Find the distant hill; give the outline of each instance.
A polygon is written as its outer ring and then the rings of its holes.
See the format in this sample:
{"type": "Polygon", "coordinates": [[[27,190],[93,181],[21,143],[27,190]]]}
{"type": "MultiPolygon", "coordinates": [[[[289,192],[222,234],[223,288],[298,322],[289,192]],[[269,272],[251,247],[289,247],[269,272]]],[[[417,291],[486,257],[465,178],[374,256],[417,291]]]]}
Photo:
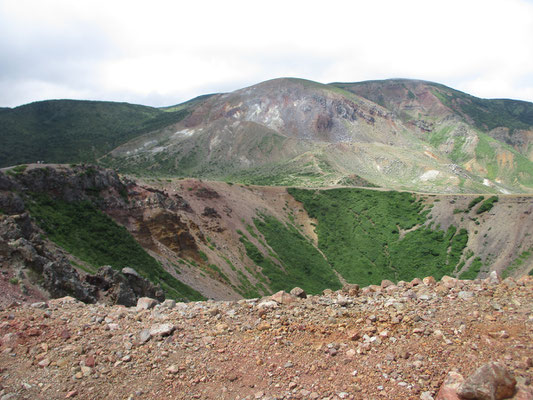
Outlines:
{"type": "Polygon", "coordinates": [[[157,108],[121,103],[93,101],[52,100],[33,103],[11,109],[7,108],[0,109],[0,167],[23,163],[42,161],[50,163],[92,162],[114,148],[141,134],[178,122],[187,115],[186,107],[176,111],[166,112],[157,108]]]}

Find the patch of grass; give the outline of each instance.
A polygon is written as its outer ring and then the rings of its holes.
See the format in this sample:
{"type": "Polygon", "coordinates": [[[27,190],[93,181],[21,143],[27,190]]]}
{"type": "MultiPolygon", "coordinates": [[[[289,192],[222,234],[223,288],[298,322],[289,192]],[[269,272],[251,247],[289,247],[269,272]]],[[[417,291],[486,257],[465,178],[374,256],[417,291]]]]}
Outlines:
{"type": "Polygon", "coordinates": [[[509,276],[528,259],[533,253],[533,248],[531,248],[527,250],[522,252],[502,273],[502,277],[505,278],[509,276]]]}
{"type": "Polygon", "coordinates": [[[498,202],[498,198],[497,196],[493,196],[483,201],[483,202],[478,209],[477,208],[476,214],[480,214],[484,212],[490,211],[493,208],[494,204],[494,203],[498,202]]]}
{"type": "Polygon", "coordinates": [[[70,203],[62,200],[56,200],[42,194],[34,194],[31,201],[27,204],[31,214],[39,225],[48,235],[50,239],[73,255],[95,267],[110,265],[115,269],[120,270],[125,267],[131,267],[143,276],[155,283],[159,283],[172,290],[166,290],[168,296],[179,299],[200,300],[204,298],[201,294],[178,280],[171,275],[152,257],[141,247],[124,227],[117,224],[88,201],[74,202],[70,203]]]}
{"type": "Polygon", "coordinates": [[[13,176],[15,176],[21,174],[27,169],[27,165],[23,164],[22,165],[18,165],[6,171],[7,174],[13,176]]]}
{"type": "Polygon", "coordinates": [[[476,257],[472,262],[468,270],[464,272],[460,275],[460,279],[467,280],[471,280],[476,279],[480,271],[483,266],[483,264],[480,257],[476,257]]]}
{"type": "Polygon", "coordinates": [[[469,211],[479,203],[484,200],[484,196],[479,196],[475,198],[468,204],[467,211],[469,211]]]}
{"type": "Polygon", "coordinates": [[[296,200],[302,202],[310,217],[319,221],[316,229],[319,247],[326,256],[332,266],[349,282],[363,285],[378,284],[384,279],[396,280],[410,280],[415,277],[421,277],[432,275],[438,279],[446,274],[452,274],[466,245],[468,235],[464,229],[457,233],[457,229],[453,225],[446,231],[441,230],[438,225],[434,230],[425,226],[428,211],[412,194],[395,192],[382,192],[358,189],[336,189],[317,191],[290,188],[289,192],[296,200]],[[415,228],[401,236],[401,231],[410,230],[415,228]]]}
{"type": "Polygon", "coordinates": [[[202,251],[198,251],[198,253],[201,259],[206,262],[208,261],[208,256],[202,251]]]}

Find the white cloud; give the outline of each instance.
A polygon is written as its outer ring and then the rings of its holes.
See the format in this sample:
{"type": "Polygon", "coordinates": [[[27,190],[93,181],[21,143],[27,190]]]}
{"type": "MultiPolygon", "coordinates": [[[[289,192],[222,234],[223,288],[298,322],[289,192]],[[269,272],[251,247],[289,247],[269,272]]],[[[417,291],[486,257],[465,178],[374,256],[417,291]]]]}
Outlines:
{"type": "Polygon", "coordinates": [[[405,77],[433,80],[479,96],[520,98],[533,102],[533,4],[524,0],[455,0],[298,1],[275,0],[265,3],[245,1],[147,2],[138,1],[0,0],[0,106],[12,106],[31,101],[49,98],[84,98],[135,102],[154,105],[173,104],[207,92],[227,91],[281,76],[294,76],[325,82],[405,77]]]}

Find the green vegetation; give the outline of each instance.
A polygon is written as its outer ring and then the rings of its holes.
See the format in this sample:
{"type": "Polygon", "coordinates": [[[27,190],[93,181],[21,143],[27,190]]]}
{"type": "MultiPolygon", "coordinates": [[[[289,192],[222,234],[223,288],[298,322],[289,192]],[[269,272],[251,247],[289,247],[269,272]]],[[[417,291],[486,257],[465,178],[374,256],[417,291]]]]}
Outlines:
{"type": "Polygon", "coordinates": [[[497,127],[507,126],[511,131],[519,129],[527,129],[533,125],[533,104],[528,102],[522,101],[503,99],[481,99],[456,90],[451,89],[441,85],[433,84],[436,88],[432,91],[441,101],[445,105],[474,121],[475,126],[485,131],[489,131],[497,127]]]}
{"type": "Polygon", "coordinates": [[[484,196],[479,196],[475,198],[468,204],[467,211],[469,211],[479,203],[484,200],[484,196]]]}
{"type": "Polygon", "coordinates": [[[476,257],[472,262],[468,270],[462,273],[459,278],[465,280],[471,280],[476,279],[480,271],[483,266],[483,264],[480,257],[476,257]]]}
{"type": "Polygon", "coordinates": [[[274,291],[281,290],[289,291],[297,285],[310,293],[316,294],[327,288],[335,290],[340,288],[341,284],[328,263],[312,244],[307,241],[293,225],[286,226],[274,217],[263,215],[261,219],[255,219],[254,222],[257,228],[265,238],[268,244],[277,254],[283,266],[283,270],[273,263],[266,264],[267,268],[263,268],[263,272],[271,281],[270,286],[274,291]]]}
{"type": "Polygon", "coordinates": [[[27,165],[23,164],[22,165],[18,165],[6,171],[7,174],[13,176],[15,176],[21,174],[27,169],[27,165]]]}
{"type": "Polygon", "coordinates": [[[498,198],[497,196],[493,196],[483,201],[483,202],[478,209],[477,208],[476,214],[480,214],[484,212],[489,211],[493,208],[494,204],[494,203],[498,202],[498,198]]]}
{"type": "Polygon", "coordinates": [[[438,227],[433,230],[425,226],[428,210],[424,210],[423,204],[410,193],[385,192],[357,189],[336,189],[317,191],[290,188],[289,192],[295,199],[303,203],[309,216],[318,220],[317,231],[319,247],[332,265],[347,281],[363,285],[378,284],[384,279],[396,280],[410,280],[415,277],[432,275],[438,279],[446,274],[452,274],[468,241],[467,231],[462,229],[458,232],[453,225],[445,232],[438,227]]]}
{"type": "Polygon", "coordinates": [[[512,273],[524,263],[533,253],[533,247],[523,252],[503,271],[502,277],[505,278],[512,275],[512,273]]]}
{"type": "Polygon", "coordinates": [[[118,225],[110,218],[104,214],[88,201],[76,202],[69,202],[54,199],[42,194],[32,196],[32,201],[28,202],[28,207],[35,220],[48,235],[51,240],[81,260],[95,267],[110,265],[115,269],[120,270],[125,267],[130,267],[156,284],[160,283],[169,297],[179,299],[199,300],[204,299],[202,295],[173,277],[152,257],[141,247],[124,227],[118,225]]]}
{"type": "Polygon", "coordinates": [[[17,285],[19,283],[19,279],[15,277],[11,277],[13,278],[10,278],[9,282],[14,285],[17,285]]]}
{"type": "Polygon", "coordinates": [[[160,109],[133,104],[93,101],[54,100],[33,103],[11,109],[4,109],[0,114],[0,126],[2,126],[2,135],[0,139],[0,167],[43,160],[48,163],[61,163],[92,162],[116,147],[144,133],[156,130],[177,122],[188,116],[188,111],[184,109],[172,112],[166,112],[160,109]]]}

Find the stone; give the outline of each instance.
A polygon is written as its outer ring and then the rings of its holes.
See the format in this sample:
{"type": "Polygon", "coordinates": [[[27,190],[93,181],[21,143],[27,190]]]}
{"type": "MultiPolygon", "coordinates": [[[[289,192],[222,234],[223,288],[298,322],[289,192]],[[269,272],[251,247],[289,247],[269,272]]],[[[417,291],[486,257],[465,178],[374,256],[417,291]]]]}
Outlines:
{"type": "Polygon", "coordinates": [[[45,358],[43,359],[38,363],[39,367],[44,368],[49,366],[51,362],[50,360],[51,359],[45,358]]]}
{"type": "Polygon", "coordinates": [[[462,375],[455,371],[450,371],[446,377],[437,394],[435,400],[461,400],[457,393],[459,386],[465,381],[462,375]]]}
{"type": "Polygon", "coordinates": [[[303,298],[303,299],[307,298],[307,296],[306,292],[302,289],[298,287],[294,287],[290,292],[291,295],[296,297],[299,298],[303,298]]]}
{"type": "Polygon", "coordinates": [[[169,299],[167,299],[160,305],[165,308],[172,309],[176,307],[176,303],[175,300],[169,299]]]}
{"type": "Polygon", "coordinates": [[[422,284],[423,282],[422,280],[418,278],[414,278],[410,283],[411,288],[412,287],[417,286],[422,284]]]}
{"type": "Polygon", "coordinates": [[[512,397],[515,394],[516,380],[512,374],[503,363],[491,362],[480,367],[462,383],[458,390],[459,396],[463,399],[490,400],[500,400],[512,397]]]}
{"type": "Polygon", "coordinates": [[[95,364],[95,357],[93,355],[89,355],[85,360],[85,366],[92,368],[94,368],[95,364]]]}
{"type": "Polygon", "coordinates": [[[382,288],[386,288],[390,286],[392,286],[395,284],[392,281],[388,280],[382,280],[381,285],[382,288]]]}
{"type": "Polygon", "coordinates": [[[342,292],[347,294],[350,296],[355,297],[359,293],[360,289],[359,285],[357,284],[347,284],[343,286],[342,291],[342,292]]]}
{"type": "Polygon", "coordinates": [[[126,267],[121,270],[121,271],[123,275],[131,275],[136,277],[140,277],[140,276],[134,269],[129,267],[126,267]]]}
{"type": "Polygon", "coordinates": [[[146,297],[142,297],[138,299],[136,307],[137,311],[146,310],[154,308],[158,303],[158,301],[152,298],[146,297]]]}
{"type": "Polygon", "coordinates": [[[160,336],[161,337],[168,336],[173,333],[176,328],[175,326],[169,323],[165,323],[161,324],[156,324],[151,327],[149,333],[152,337],[160,336]]]}
{"type": "Polygon", "coordinates": [[[458,293],[458,297],[463,300],[469,300],[473,298],[474,297],[474,293],[470,291],[461,291],[458,293]]]}
{"type": "Polygon", "coordinates": [[[436,281],[434,277],[430,276],[423,278],[422,282],[427,286],[432,286],[436,284],[436,281]]]}
{"type": "Polygon", "coordinates": [[[286,292],[282,290],[272,295],[271,298],[273,300],[280,304],[290,304],[294,302],[295,301],[295,297],[286,292]]]}
{"type": "Polygon", "coordinates": [[[49,307],[48,306],[45,302],[34,302],[36,303],[32,303],[31,306],[33,308],[45,309],[49,307]]]}
{"type": "Polygon", "coordinates": [[[487,279],[489,283],[496,285],[500,284],[502,280],[497,271],[491,271],[488,278],[487,279]]]}

